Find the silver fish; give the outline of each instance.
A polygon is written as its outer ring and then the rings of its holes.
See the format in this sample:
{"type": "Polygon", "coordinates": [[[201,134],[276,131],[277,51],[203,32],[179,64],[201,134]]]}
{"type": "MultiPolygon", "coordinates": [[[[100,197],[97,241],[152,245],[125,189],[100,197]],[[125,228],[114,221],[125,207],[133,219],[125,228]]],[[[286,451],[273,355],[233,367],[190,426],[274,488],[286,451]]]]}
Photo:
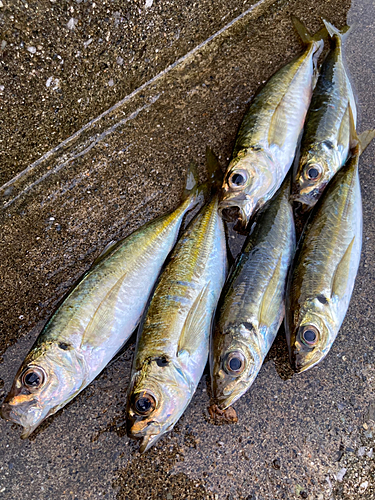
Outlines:
{"type": "Polygon", "coordinates": [[[321,361],[328,353],[337,335],[346,314],[352,293],[360,260],[362,240],[362,209],[358,167],[360,145],[359,143],[352,149],[350,157],[343,168],[337,172],[316,205],[304,229],[295,258],[288,282],[286,305],[285,327],[291,362],[295,371],[299,372],[309,369],[321,361]]]}
{"type": "Polygon", "coordinates": [[[343,166],[349,153],[351,120],[356,125],[356,105],[351,85],[343,62],[342,35],[336,28],[326,21],[324,22],[331,39],[331,49],[322,65],[319,78],[313,94],[311,104],[307,116],[301,143],[300,154],[297,171],[295,172],[293,186],[293,200],[302,203],[305,211],[310,210],[315,204],[333,175],[343,166]]]}
{"type": "Polygon", "coordinates": [[[16,374],[12,387],[1,408],[1,416],[23,426],[22,438],[26,437],[45,419],[67,404],[99,374],[128,339],[138,324],[145,308],[150,294],[166,258],[176,242],[182,221],[186,212],[201,203],[206,187],[198,187],[190,171],[188,177],[186,194],[183,203],[174,211],[147,224],[104,252],[100,259],[72,290],[51,318],[39,336],[16,374]]]}
{"type": "Polygon", "coordinates": [[[145,452],[166,432],[172,429],[189,403],[196,389],[207,362],[212,319],[226,275],[226,244],[223,222],[217,213],[218,196],[205,206],[192,222],[177,244],[166,267],[161,276],[139,331],[136,352],[134,359],[127,408],[128,436],[141,440],[140,451],[145,452]]]}
{"type": "Polygon", "coordinates": [[[214,399],[222,410],[231,405],[247,391],[253,383],[274,340],[284,316],[285,306],[284,302],[287,273],[295,251],[295,233],[292,209],[289,203],[290,185],[290,177],[288,176],[278,193],[256,217],[250,233],[226,283],[219,303],[217,318],[210,350],[210,358],[211,380],[214,399]]]}
{"type": "Polygon", "coordinates": [[[307,44],[306,51],[274,74],[254,99],[241,125],[234,148],[233,154],[224,179],[222,195],[219,209],[225,220],[237,220],[240,226],[245,227],[256,210],[273,197],[283,181],[292,164],[299,139],[310,102],[315,81],[316,61],[324,45],[319,32],[314,38],[308,35],[305,29],[297,20],[293,20],[302,38],[307,44]]]}

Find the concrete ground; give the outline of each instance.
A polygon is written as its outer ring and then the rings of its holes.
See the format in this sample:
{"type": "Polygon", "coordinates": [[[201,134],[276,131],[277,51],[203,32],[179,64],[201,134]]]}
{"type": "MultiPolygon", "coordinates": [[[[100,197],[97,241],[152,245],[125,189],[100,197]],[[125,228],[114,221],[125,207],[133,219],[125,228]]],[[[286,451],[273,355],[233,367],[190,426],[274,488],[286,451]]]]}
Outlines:
{"type": "MultiPolygon", "coordinates": [[[[1,99],[0,264],[0,404],[28,350],[59,300],[110,240],[121,238],[178,203],[190,159],[198,161],[204,178],[204,152],[208,143],[220,157],[223,168],[227,165],[238,126],[256,89],[302,48],[289,20],[292,13],[304,21],[312,32],[320,27],[320,16],[341,27],[347,21],[353,27],[345,48],[347,62],[358,99],[360,132],[375,125],[375,41],[374,30],[375,8],[371,0],[325,0],[231,1],[211,0],[168,2],[157,0],[122,2],[0,0],[1,99]]],[[[143,456],[137,452],[137,443],[126,438],[124,404],[134,347],[133,337],[127,348],[82,394],[44,423],[27,440],[21,440],[18,426],[0,421],[0,497],[9,500],[158,499],[285,500],[374,499],[375,367],[373,335],[375,225],[373,216],[375,194],[374,145],[369,146],[361,159],[364,224],[363,253],[351,305],[339,335],[328,357],[313,370],[294,376],[288,365],[285,341],[281,331],[251,390],[235,404],[238,424],[216,426],[209,420],[209,378],[205,374],[193,400],[174,430],[143,456]]]]}

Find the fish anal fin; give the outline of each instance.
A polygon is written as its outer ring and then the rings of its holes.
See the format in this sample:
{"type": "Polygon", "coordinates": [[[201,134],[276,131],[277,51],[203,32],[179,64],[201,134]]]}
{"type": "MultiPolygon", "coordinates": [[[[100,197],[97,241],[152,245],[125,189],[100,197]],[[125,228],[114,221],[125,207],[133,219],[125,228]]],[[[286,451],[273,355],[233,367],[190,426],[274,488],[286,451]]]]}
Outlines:
{"type": "Polygon", "coordinates": [[[277,301],[278,288],[279,288],[281,276],[281,266],[282,256],[280,256],[277,263],[271,278],[263,295],[261,304],[260,308],[259,321],[259,327],[265,326],[266,328],[270,327],[275,320],[280,309],[281,305],[279,301],[277,301]]]}
{"type": "Polygon", "coordinates": [[[333,277],[332,281],[331,294],[331,298],[334,296],[341,298],[343,297],[346,291],[348,281],[350,272],[350,265],[352,249],[355,241],[355,236],[354,236],[347,248],[342,258],[338,264],[333,277]]]}
{"type": "Polygon", "coordinates": [[[207,313],[207,305],[210,291],[209,282],[202,289],[195,300],[187,316],[178,342],[177,355],[181,355],[184,351],[190,354],[198,348],[202,341],[204,329],[206,326],[207,321],[206,317],[207,313]]]}

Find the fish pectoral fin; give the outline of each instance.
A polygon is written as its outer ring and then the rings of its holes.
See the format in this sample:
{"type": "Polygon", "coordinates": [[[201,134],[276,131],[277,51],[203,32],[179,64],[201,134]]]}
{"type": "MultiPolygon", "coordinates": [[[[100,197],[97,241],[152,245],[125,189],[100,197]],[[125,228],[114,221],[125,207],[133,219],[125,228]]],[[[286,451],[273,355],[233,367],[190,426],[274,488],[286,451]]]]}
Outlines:
{"type": "Polygon", "coordinates": [[[116,300],[116,298],[127,275],[126,272],[112,287],[107,293],[101,302],[87,326],[83,334],[80,347],[86,344],[93,348],[98,347],[103,344],[105,336],[112,334],[110,326],[113,322],[114,318],[114,307],[108,307],[108,304],[116,300]]]}
{"type": "Polygon", "coordinates": [[[259,321],[259,329],[263,326],[268,327],[274,322],[281,307],[281,303],[277,301],[277,297],[281,276],[281,262],[282,256],[280,255],[274,271],[265,291],[263,295],[261,304],[260,308],[259,321]]]}
{"type": "Polygon", "coordinates": [[[100,263],[114,248],[117,244],[119,242],[115,240],[111,240],[105,247],[100,254],[94,261],[92,265],[92,267],[93,267],[100,263]]]}
{"type": "Polygon", "coordinates": [[[348,102],[348,104],[345,111],[341,121],[337,137],[337,146],[347,147],[348,144],[350,140],[350,126],[351,128],[350,120],[355,118],[352,116],[354,115],[350,116],[351,110],[350,104],[348,102]]]}
{"type": "Polygon", "coordinates": [[[350,103],[348,103],[349,123],[349,134],[350,140],[349,144],[351,149],[355,148],[358,144],[359,142],[359,138],[357,134],[355,121],[352,109],[350,103]]]}
{"type": "Polygon", "coordinates": [[[286,101],[283,96],[276,108],[272,116],[270,125],[268,133],[268,141],[269,147],[275,145],[281,148],[285,142],[287,135],[288,130],[287,123],[287,115],[290,111],[289,106],[286,106],[286,101]]]}
{"type": "Polygon", "coordinates": [[[347,285],[349,279],[350,269],[350,263],[352,250],[355,239],[355,237],[353,237],[344,254],[342,258],[338,264],[333,277],[332,281],[331,294],[331,298],[334,296],[341,298],[343,297],[346,291],[347,285]]]}
{"type": "Polygon", "coordinates": [[[198,348],[202,341],[206,324],[207,305],[210,291],[210,282],[208,282],[198,295],[193,304],[188,314],[183,327],[179,341],[177,351],[177,355],[183,355],[184,351],[186,351],[190,354],[198,348]]]}

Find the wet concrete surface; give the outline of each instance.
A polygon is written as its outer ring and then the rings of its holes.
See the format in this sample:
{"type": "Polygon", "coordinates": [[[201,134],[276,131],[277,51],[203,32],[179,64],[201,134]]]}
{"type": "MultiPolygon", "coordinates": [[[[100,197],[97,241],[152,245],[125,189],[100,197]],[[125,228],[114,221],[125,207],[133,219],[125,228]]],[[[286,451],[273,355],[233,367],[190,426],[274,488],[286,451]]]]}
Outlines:
{"type": "MultiPolygon", "coordinates": [[[[375,66],[374,5],[368,0],[354,1],[348,13],[349,1],[311,2],[282,0],[262,3],[186,57],[182,55],[222,27],[229,19],[221,20],[229,10],[231,19],[248,9],[248,5],[211,3],[215,16],[190,47],[186,41],[146,75],[135,72],[132,85],[120,89],[114,98],[98,93],[98,103],[81,110],[79,120],[67,126],[57,113],[44,121],[36,116],[38,87],[28,93],[31,106],[24,114],[15,96],[4,96],[3,106],[12,111],[4,155],[15,160],[2,163],[1,214],[1,234],[0,375],[0,398],[4,397],[24,356],[60,298],[93,261],[107,242],[125,236],[156,216],[177,205],[190,159],[198,161],[204,178],[204,154],[207,143],[219,154],[223,169],[229,157],[239,123],[254,92],[276,70],[301,50],[300,42],[291,27],[290,13],[300,17],[312,31],[318,29],[320,15],[341,27],[347,19],[353,28],[346,47],[347,61],[358,98],[361,131],[374,125],[375,108],[374,83],[375,66]],[[24,157],[24,147],[12,142],[13,127],[28,128],[27,143],[34,137],[36,143],[24,157]],[[139,90],[138,86],[180,57],[179,63],[139,90]],[[55,128],[60,130],[55,142],[41,139],[55,128]]],[[[193,400],[173,431],[143,456],[137,452],[137,444],[125,436],[124,405],[134,345],[131,339],[128,348],[81,394],[22,442],[18,426],[0,421],[0,498],[9,499],[186,499],[251,500],[307,498],[311,500],[375,498],[373,449],[375,426],[375,375],[373,333],[374,235],[374,145],[370,146],[361,159],[360,170],[363,194],[364,234],[362,259],[350,308],[336,343],[325,360],[313,370],[294,376],[288,365],[285,341],[281,331],[251,390],[236,403],[238,424],[214,426],[209,416],[209,382],[205,374],[193,400]]],[[[102,84],[107,75],[86,73],[81,67],[82,88],[102,84]]],[[[79,16],[68,9],[88,7],[88,3],[66,4],[64,22],[79,16]]],[[[64,116],[74,116],[72,101],[66,98],[64,116]]],[[[89,33],[76,31],[74,40],[82,45],[89,33]]],[[[28,46],[38,46],[38,36],[30,32],[28,46]]],[[[60,45],[70,51],[68,37],[60,36],[60,45]]],[[[196,17],[206,7],[204,2],[196,4],[196,17]]],[[[66,89],[77,85],[66,76],[66,89]]],[[[137,55],[146,68],[145,53],[137,55]]],[[[51,7],[62,9],[61,4],[51,2],[51,7]]],[[[152,6],[162,9],[162,3],[154,2],[152,6]]]]}

